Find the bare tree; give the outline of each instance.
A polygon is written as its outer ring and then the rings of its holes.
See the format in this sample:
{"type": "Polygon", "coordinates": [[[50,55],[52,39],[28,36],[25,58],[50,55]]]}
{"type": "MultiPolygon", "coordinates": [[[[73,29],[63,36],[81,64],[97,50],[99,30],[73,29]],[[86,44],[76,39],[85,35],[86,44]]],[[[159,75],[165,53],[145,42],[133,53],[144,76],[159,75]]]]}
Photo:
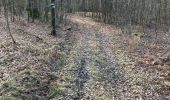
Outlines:
{"type": "Polygon", "coordinates": [[[2,2],[4,9],[4,14],[6,21],[8,31],[13,43],[15,44],[16,42],[14,39],[14,38],[11,32],[10,27],[8,16],[8,7],[7,9],[8,0],[2,0],[2,2]]]}
{"type": "Polygon", "coordinates": [[[55,0],[51,0],[51,12],[52,16],[51,14],[52,18],[52,28],[53,28],[51,33],[52,35],[56,35],[56,31],[55,27],[56,29],[55,25],[56,27],[55,23],[56,25],[55,20],[55,0]]]}

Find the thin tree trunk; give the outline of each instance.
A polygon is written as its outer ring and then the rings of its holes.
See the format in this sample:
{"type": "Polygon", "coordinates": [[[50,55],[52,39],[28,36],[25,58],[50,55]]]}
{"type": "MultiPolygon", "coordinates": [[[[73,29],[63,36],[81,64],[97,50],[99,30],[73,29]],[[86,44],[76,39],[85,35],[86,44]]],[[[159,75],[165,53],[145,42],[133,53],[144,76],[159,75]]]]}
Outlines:
{"type": "Polygon", "coordinates": [[[4,14],[6,21],[8,31],[13,43],[15,44],[16,43],[11,32],[10,27],[8,16],[8,12],[7,5],[8,0],[3,0],[4,12],[4,14]]]}
{"type": "Polygon", "coordinates": [[[56,27],[55,22],[55,0],[51,0],[51,10],[52,22],[52,30],[51,34],[54,35],[56,35],[56,31],[55,28],[56,28],[55,25],[56,27]]]}

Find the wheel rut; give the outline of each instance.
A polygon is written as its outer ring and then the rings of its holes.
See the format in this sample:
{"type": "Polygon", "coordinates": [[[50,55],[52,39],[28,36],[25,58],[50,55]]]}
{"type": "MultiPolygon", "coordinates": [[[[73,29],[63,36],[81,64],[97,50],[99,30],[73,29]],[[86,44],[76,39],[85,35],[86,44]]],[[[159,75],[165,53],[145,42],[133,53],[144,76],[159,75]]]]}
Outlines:
{"type": "Polygon", "coordinates": [[[80,31],[82,36],[82,40],[81,43],[80,48],[77,53],[78,53],[79,57],[78,56],[80,62],[79,66],[75,75],[77,80],[76,85],[78,90],[77,91],[77,96],[75,100],[93,100],[91,99],[98,100],[103,99],[110,100],[114,98],[114,96],[116,84],[121,76],[121,75],[118,69],[119,69],[115,61],[111,55],[111,51],[105,51],[106,48],[102,42],[101,44],[102,38],[99,37],[100,34],[95,30],[91,28],[83,27],[80,31]],[[115,84],[114,86],[112,85],[115,84]]]}
{"type": "Polygon", "coordinates": [[[84,25],[79,25],[77,32],[79,36],[75,38],[77,38],[75,43],[69,51],[67,61],[67,65],[65,68],[73,71],[66,72],[69,79],[68,83],[69,87],[66,93],[65,100],[142,100],[144,99],[157,100],[157,93],[156,95],[154,84],[151,84],[151,80],[153,80],[153,77],[149,77],[147,72],[144,72],[144,69],[139,67],[135,65],[135,62],[131,60],[123,49],[119,48],[122,44],[120,37],[113,33],[108,32],[104,33],[100,31],[100,28],[98,29],[90,25],[86,25],[82,24],[84,25]],[[149,97],[148,93],[151,93],[149,97]]]}

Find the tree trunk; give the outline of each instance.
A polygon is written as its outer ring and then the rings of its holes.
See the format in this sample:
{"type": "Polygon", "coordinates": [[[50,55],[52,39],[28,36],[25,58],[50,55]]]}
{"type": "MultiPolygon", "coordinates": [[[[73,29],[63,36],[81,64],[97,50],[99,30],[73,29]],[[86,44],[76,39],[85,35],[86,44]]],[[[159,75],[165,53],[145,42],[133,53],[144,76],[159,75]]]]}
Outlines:
{"type": "Polygon", "coordinates": [[[11,32],[9,22],[8,15],[8,11],[7,6],[8,0],[3,0],[2,3],[3,1],[4,10],[4,14],[6,21],[8,31],[13,43],[15,44],[16,43],[11,32]]]}
{"type": "Polygon", "coordinates": [[[55,24],[55,0],[51,0],[51,11],[52,23],[52,30],[51,34],[54,35],[56,35],[55,24]]]}

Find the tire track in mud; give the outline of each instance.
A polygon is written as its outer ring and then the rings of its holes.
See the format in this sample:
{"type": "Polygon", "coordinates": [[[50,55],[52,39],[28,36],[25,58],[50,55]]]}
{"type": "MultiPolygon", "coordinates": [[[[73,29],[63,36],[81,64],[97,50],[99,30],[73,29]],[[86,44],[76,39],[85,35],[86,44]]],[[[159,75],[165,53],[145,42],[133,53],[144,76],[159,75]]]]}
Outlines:
{"type": "MultiPolygon", "coordinates": [[[[90,94],[95,94],[91,97],[95,100],[103,100],[101,99],[108,100],[113,100],[115,96],[116,96],[118,91],[117,86],[119,84],[123,82],[124,82],[123,73],[117,63],[115,58],[112,53],[112,51],[109,47],[110,43],[108,39],[108,38],[102,36],[100,32],[99,34],[99,31],[95,30],[95,28],[89,28],[90,32],[90,34],[94,34],[95,36],[94,41],[95,39],[97,45],[97,49],[94,52],[95,55],[94,56],[91,60],[92,64],[94,59],[95,63],[92,65],[98,72],[97,77],[99,78],[93,78],[93,82],[89,85],[91,89],[91,90],[88,91],[92,91],[94,92],[90,94]],[[98,89],[94,89],[96,88],[96,85],[98,89]]],[[[92,68],[91,70],[93,70],[92,68]]]]}
{"type": "Polygon", "coordinates": [[[63,53],[67,55],[65,63],[68,63],[60,70],[59,70],[64,76],[64,78],[67,78],[67,82],[66,80],[65,82],[60,84],[62,88],[64,88],[63,92],[62,90],[62,95],[60,94],[59,93],[59,97],[56,97],[57,99],[62,98],[65,100],[79,100],[83,99],[85,94],[86,94],[84,90],[85,90],[85,83],[90,79],[88,70],[87,69],[88,63],[91,62],[87,59],[89,59],[88,55],[90,47],[89,47],[88,43],[87,43],[89,39],[87,39],[86,34],[81,33],[81,31],[73,31],[76,33],[73,33],[71,32],[66,34],[63,42],[60,43],[60,51],[65,52],[63,53]],[[74,36],[73,35],[77,33],[78,34],[80,34],[80,37],[74,36]]]}
{"type": "Polygon", "coordinates": [[[115,61],[111,55],[111,51],[105,51],[106,48],[105,47],[101,41],[102,38],[99,38],[97,31],[91,28],[82,27],[80,31],[82,33],[83,37],[81,47],[79,51],[78,49],[79,57],[80,61],[86,62],[86,65],[82,67],[78,67],[77,71],[78,70],[76,79],[80,80],[82,80],[78,82],[81,84],[76,84],[77,88],[80,88],[81,91],[78,91],[77,94],[78,94],[75,100],[82,100],[80,99],[87,100],[92,100],[90,99],[97,100],[103,100],[101,99],[108,100],[112,100],[114,97],[115,92],[115,88],[116,84],[121,76],[120,72],[119,67],[116,67],[117,65],[115,61]],[[81,78],[79,77],[80,75],[81,77],[81,78]],[[115,86],[112,85],[115,84],[115,86]],[[81,95],[81,96],[79,95],[80,93],[81,95]]]}
{"type": "MultiPolygon", "coordinates": [[[[71,86],[67,93],[68,95],[69,96],[66,98],[64,99],[69,100],[88,100],[93,99],[98,100],[98,97],[94,95],[93,95],[96,89],[94,89],[97,84],[98,86],[97,78],[99,78],[103,75],[99,76],[98,74],[100,73],[99,70],[98,66],[94,65],[94,58],[99,54],[95,53],[99,51],[99,48],[96,46],[98,45],[95,34],[91,30],[91,28],[88,32],[88,28],[86,28],[82,27],[79,32],[81,36],[81,38],[78,42],[77,40],[77,46],[76,44],[70,52],[74,51],[74,55],[72,52],[69,56],[70,58],[74,56],[74,59],[67,63],[70,65],[68,66],[72,65],[74,66],[70,69],[75,71],[69,72],[69,76],[71,76],[69,82],[70,80],[70,86],[71,86]],[[94,86],[94,87],[90,87],[93,86],[94,86]]],[[[104,93],[103,91],[102,93],[104,93]]],[[[99,95],[101,95],[100,93],[99,95]]]]}
{"type": "MultiPolygon", "coordinates": [[[[81,38],[76,38],[75,33],[80,34],[76,31],[75,30],[73,34],[73,31],[68,31],[64,36],[64,37],[63,41],[59,43],[59,52],[63,55],[60,57],[60,61],[62,58],[62,65],[61,65],[59,69],[54,69],[58,72],[59,78],[54,84],[52,88],[52,96],[49,96],[49,99],[52,100],[72,100],[75,96],[75,88],[77,88],[75,83],[76,81],[74,80],[75,74],[76,73],[77,73],[78,64],[77,59],[78,59],[77,50],[78,49],[80,48],[79,45],[81,41],[81,38]]],[[[57,62],[57,63],[61,63],[61,62],[57,62]]]]}
{"type": "Polygon", "coordinates": [[[77,100],[81,100],[85,98],[86,98],[86,88],[87,88],[86,84],[90,79],[91,81],[90,73],[88,69],[88,68],[90,65],[91,58],[93,54],[92,49],[91,45],[90,47],[91,42],[94,38],[93,37],[95,36],[91,36],[94,34],[90,34],[86,32],[83,32],[83,30],[80,30],[80,32],[82,36],[81,44],[79,45],[80,47],[81,48],[77,50],[78,55],[79,55],[78,59],[77,59],[79,63],[78,64],[77,71],[75,73],[75,83],[77,90],[76,88],[76,93],[77,95],[72,99],[77,100]]]}
{"type": "Polygon", "coordinates": [[[114,96],[117,91],[116,86],[120,81],[121,83],[120,79],[122,79],[122,75],[121,71],[116,63],[116,62],[112,55],[111,51],[107,46],[108,41],[107,41],[101,37],[99,33],[95,29],[86,27],[82,26],[84,27],[78,27],[81,29],[77,32],[79,32],[81,36],[81,38],[75,46],[71,51],[74,51],[74,54],[71,53],[70,57],[74,56],[75,53],[77,56],[71,61],[68,64],[72,63],[74,67],[71,68],[72,72],[69,72],[70,80],[70,84],[71,88],[67,91],[71,92],[67,92],[68,96],[68,97],[64,99],[79,100],[104,100],[111,100],[115,97],[114,96]]]}

